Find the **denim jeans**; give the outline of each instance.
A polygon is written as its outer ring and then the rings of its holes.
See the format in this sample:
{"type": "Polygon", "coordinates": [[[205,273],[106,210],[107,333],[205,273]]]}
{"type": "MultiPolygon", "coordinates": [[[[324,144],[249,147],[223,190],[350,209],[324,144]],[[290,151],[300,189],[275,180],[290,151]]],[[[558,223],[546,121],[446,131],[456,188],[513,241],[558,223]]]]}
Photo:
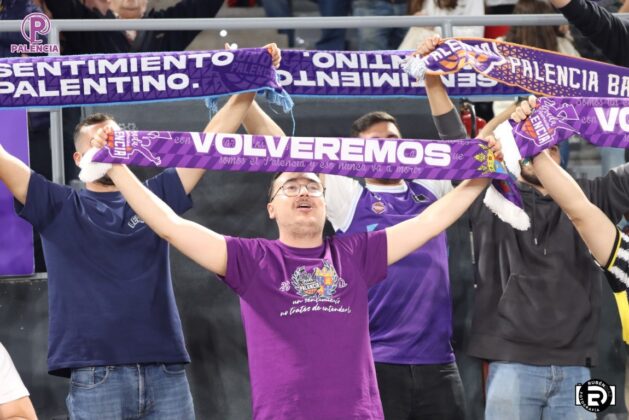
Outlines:
{"type": "Polygon", "coordinates": [[[596,415],[575,404],[575,386],[579,383],[584,383],[591,378],[589,368],[578,366],[538,366],[505,362],[490,362],[489,367],[489,373],[487,383],[487,399],[485,411],[485,420],[561,420],[565,419],[578,420],[596,420],[596,415]]]}
{"type": "Polygon", "coordinates": [[[195,418],[192,399],[183,364],[147,364],[143,365],[126,365],[80,368],[72,370],[70,389],[66,402],[71,420],[109,420],[132,419],[169,420],[191,420],[195,418]]]}
{"type": "MultiPolygon", "coordinates": [[[[358,28],[358,46],[359,50],[367,51],[376,50],[389,50],[398,48],[407,32],[408,28],[358,28]]],[[[402,16],[407,14],[407,6],[406,2],[392,3],[388,0],[355,0],[353,4],[353,12],[354,16],[402,16]]]]}
{"type": "Polygon", "coordinates": [[[463,387],[456,363],[428,365],[406,365],[375,362],[377,379],[385,417],[388,420],[465,420],[465,404],[463,387]]]}

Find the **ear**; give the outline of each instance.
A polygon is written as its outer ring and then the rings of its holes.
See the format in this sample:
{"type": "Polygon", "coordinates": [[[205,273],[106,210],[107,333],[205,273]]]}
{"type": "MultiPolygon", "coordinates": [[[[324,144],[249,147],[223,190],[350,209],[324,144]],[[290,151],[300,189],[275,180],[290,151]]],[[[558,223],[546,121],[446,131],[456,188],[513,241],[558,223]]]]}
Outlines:
{"type": "Polygon", "coordinates": [[[82,155],[78,152],[75,151],[73,155],[73,159],[77,167],[78,167],[81,161],[82,155]]]}
{"type": "Polygon", "coordinates": [[[267,209],[269,216],[269,217],[271,220],[275,219],[275,211],[274,207],[272,203],[268,203],[267,205],[267,209]]]}

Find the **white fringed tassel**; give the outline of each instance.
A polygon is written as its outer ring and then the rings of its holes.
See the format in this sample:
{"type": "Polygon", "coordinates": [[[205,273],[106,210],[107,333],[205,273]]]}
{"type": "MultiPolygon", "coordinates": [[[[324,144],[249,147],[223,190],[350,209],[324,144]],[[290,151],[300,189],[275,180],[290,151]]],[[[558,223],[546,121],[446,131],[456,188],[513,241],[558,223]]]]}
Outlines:
{"type": "Polygon", "coordinates": [[[108,163],[101,163],[92,161],[93,157],[100,149],[94,148],[90,148],[83,156],[79,165],[81,169],[79,176],[80,180],[84,182],[93,182],[101,178],[106,175],[108,171],[112,168],[112,164],[108,163]]]}
{"type": "Polygon", "coordinates": [[[530,228],[530,218],[523,209],[517,206],[499,193],[493,185],[490,185],[486,192],[483,202],[500,220],[510,225],[515,229],[524,231],[530,228]]]}
{"type": "Polygon", "coordinates": [[[420,81],[424,80],[427,68],[422,58],[415,56],[409,56],[404,59],[401,64],[402,68],[406,73],[420,81]]]}

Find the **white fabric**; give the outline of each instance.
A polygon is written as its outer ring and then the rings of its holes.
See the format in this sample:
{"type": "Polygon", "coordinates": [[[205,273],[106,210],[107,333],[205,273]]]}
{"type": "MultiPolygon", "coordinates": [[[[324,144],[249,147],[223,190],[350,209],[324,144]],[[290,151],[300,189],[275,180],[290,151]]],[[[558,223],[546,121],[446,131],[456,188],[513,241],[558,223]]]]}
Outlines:
{"type": "MultiPolygon", "coordinates": [[[[483,0],[458,0],[457,5],[454,9],[441,9],[436,6],[434,0],[425,0],[422,12],[427,16],[478,16],[485,15],[483,0]]],[[[453,37],[484,37],[484,26],[472,27],[467,27],[453,26],[453,37]]],[[[441,28],[434,28],[438,31],[437,33],[441,34],[441,28]]]]}
{"type": "Polygon", "coordinates": [[[526,212],[508,200],[496,190],[494,186],[490,185],[487,190],[483,202],[499,219],[506,223],[518,230],[524,231],[530,228],[530,219],[526,212]]]}
{"type": "Polygon", "coordinates": [[[346,231],[349,227],[355,212],[358,201],[363,191],[363,186],[356,180],[345,176],[325,174],[325,186],[326,190],[325,195],[327,213],[327,217],[335,231],[346,231]]]}
{"type": "Polygon", "coordinates": [[[29,394],[20,377],[12,361],[10,356],[4,347],[0,342],[0,404],[3,404],[17,400],[21,398],[29,396],[29,394]]]}
{"type": "Polygon", "coordinates": [[[93,182],[101,178],[106,175],[108,171],[112,168],[112,164],[104,163],[92,162],[93,156],[101,149],[94,148],[90,148],[83,156],[79,165],[81,169],[79,176],[80,180],[84,182],[93,182]]]}

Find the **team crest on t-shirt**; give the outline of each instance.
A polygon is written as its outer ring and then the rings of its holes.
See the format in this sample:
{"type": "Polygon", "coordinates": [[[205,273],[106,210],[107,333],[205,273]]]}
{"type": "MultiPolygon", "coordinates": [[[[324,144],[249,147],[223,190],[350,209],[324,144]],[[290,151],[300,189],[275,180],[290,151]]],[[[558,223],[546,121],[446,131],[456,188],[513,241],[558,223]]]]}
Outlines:
{"type": "Polygon", "coordinates": [[[298,295],[304,298],[313,300],[328,299],[332,297],[338,288],[343,288],[348,285],[343,279],[338,276],[336,270],[329,261],[324,260],[322,268],[315,267],[312,272],[308,272],[304,266],[298,267],[293,274],[290,281],[286,280],[280,285],[280,290],[286,292],[290,290],[290,285],[292,285],[298,295]]]}
{"type": "Polygon", "coordinates": [[[379,201],[375,202],[374,202],[371,207],[372,211],[377,214],[383,214],[386,209],[385,205],[383,202],[379,201]]]}

